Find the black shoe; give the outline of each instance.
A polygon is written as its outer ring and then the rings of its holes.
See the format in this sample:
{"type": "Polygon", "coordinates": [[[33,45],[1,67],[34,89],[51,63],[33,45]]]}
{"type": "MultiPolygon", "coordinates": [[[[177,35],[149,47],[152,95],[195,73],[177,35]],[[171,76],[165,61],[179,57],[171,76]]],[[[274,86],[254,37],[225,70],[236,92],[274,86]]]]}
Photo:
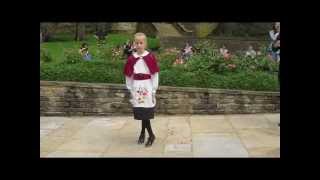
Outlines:
{"type": "Polygon", "coordinates": [[[145,139],[145,134],[143,133],[141,133],[138,140],[138,144],[140,144],[144,143],[145,139]]]}
{"type": "Polygon", "coordinates": [[[151,146],[153,143],[155,139],[155,136],[153,135],[149,137],[147,143],[144,145],[147,147],[151,146]]]}

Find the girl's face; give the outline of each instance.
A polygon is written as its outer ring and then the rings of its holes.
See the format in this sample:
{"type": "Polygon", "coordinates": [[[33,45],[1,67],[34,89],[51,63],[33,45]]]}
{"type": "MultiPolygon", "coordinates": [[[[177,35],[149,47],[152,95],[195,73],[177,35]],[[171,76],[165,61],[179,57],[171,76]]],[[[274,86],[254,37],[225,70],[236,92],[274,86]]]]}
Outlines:
{"type": "Polygon", "coordinates": [[[138,53],[143,53],[146,47],[146,45],[145,38],[141,37],[137,37],[135,40],[134,45],[135,43],[135,47],[138,53]]]}

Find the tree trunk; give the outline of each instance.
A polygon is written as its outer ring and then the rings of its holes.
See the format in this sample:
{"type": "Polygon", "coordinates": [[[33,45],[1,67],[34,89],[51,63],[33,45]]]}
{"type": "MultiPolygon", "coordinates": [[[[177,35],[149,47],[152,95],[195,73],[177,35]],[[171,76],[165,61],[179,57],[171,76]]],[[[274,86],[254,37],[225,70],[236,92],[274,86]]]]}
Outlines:
{"type": "Polygon", "coordinates": [[[75,41],[78,41],[78,23],[75,23],[75,41]]]}
{"type": "Polygon", "coordinates": [[[40,27],[41,37],[41,42],[47,42],[49,40],[50,36],[51,35],[49,31],[50,25],[49,23],[41,23],[40,27]]]}

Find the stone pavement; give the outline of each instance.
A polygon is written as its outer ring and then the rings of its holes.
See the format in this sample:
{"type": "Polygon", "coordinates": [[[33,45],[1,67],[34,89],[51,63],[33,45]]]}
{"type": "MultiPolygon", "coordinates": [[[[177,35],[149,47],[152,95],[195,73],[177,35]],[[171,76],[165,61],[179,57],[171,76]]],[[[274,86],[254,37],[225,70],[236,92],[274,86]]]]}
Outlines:
{"type": "Polygon", "coordinates": [[[277,126],[280,121],[280,114],[251,114],[249,115],[177,115],[173,116],[165,115],[158,115],[151,122],[153,130],[157,138],[152,146],[146,148],[143,144],[139,145],[137,142],[141,127],[141,122],[134,120],[132,116],[89,117],[40,117],[40,157],[280,157],[280,127],[277,126]]]}

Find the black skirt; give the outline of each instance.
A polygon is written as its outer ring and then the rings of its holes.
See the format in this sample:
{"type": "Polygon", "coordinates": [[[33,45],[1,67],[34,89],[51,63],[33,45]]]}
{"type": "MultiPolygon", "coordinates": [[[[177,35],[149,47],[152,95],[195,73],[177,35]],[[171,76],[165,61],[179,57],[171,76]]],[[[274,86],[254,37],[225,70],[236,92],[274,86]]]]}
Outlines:
{"type": "Polygon", "coordinates": [[[154,107],[150,108],[138,107],[133,107],[133,112],[135,121],[136,120],[147,120],[154,119],[154,107]]]}

